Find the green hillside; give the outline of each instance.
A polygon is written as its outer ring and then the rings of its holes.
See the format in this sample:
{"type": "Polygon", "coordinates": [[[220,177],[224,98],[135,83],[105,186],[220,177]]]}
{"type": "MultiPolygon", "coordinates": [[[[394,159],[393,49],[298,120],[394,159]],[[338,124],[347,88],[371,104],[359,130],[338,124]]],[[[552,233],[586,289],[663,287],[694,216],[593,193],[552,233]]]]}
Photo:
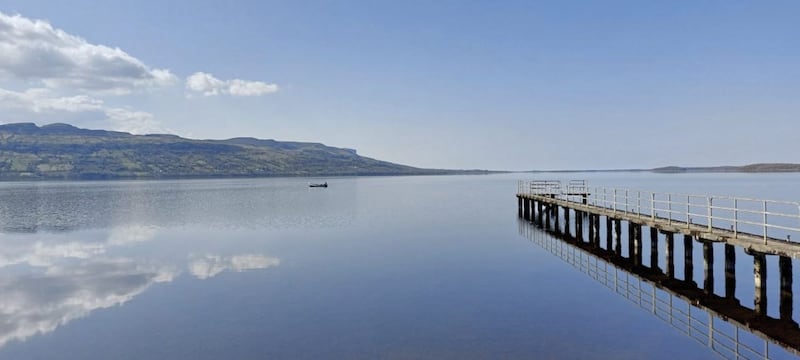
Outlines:
{"type": "Polygon", "coordinates": [[[226,177],[369,175],[399,175],[455,173],[455,171],[416,168],[359,156],[355,150],[331,147],[316,143],[286,142],[248,138],[237,138],[226,140],[194,140],[171,135],[136,135],[120,132],[82,129],[66,124],[52,124],[39,127],[32,123],[0,124],[0,180],[36,179],[95,179],[150,178],[226,177]]]}

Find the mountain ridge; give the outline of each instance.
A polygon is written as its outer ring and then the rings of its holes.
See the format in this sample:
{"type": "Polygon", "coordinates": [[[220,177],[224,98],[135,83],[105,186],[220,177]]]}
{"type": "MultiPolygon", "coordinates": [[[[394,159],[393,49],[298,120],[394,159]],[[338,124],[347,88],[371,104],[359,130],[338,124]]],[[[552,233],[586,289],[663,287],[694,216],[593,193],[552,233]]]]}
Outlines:
{"type": "Polygon", "coordinates": [[[0,180],[51,179],[69,179],[188,178],[235,177],[387,175],[407,175],[484,173],[480,170],[461,170],[427,169],[392,163],[358,155],[355,149],[331,147],[320,143],[283,141],[242,137],[220,140],[205,140],[191,139],[169,134],[134,135],[125,132],[79,128],[69,124],[57,123],[39,126],[33,123],[0,124],[0,180]]]}
{"type": "Polygon", "coordinates": [[[745,165],[737,166],[728,165],[724,166],[692,167],[670,166],[662,167],[651,169],[649,171],[661,173],[709,173],[732,172],[742,173],[789,172],[800,172],[800,164],[794,163],[754,163],[745,165]]]}
{"type": "Polygon", "coordinates": [[[720,173],[724,172],[731,173],[777,173],[800,172],[800,163],[754,163],[750,164],[737,166],[733,165],[697,167],[667,166],[655,168],[600,169],[555,170],[538,170],[522,171],[529,173],[578,173],[595,172],[599,173],[616,172],[640,172],[671,173],[720,173]]]}

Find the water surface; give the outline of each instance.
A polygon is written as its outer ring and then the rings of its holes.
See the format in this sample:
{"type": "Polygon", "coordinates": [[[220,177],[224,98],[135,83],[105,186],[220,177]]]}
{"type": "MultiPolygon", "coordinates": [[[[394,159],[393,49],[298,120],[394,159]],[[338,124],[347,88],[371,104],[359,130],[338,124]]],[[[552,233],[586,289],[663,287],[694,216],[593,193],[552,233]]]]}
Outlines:
{"type": "MultiPolygon", "coordinates": [[[[174,358],[198,359],[327,358],[618,358],[706,358],[716,356],[707,347],[677,331],[521,234],[514,195],[518,180],[535,176],[513,174],[485,176],[395,177],[321,179],[330,184],[328,189],[308,189],[309,179],[273,179],[4,183],[0,185],[0,359],[109,359],[174,358]]],[[[619,174],[571,174],[563,179],[589,177],[591,185],[799,200],[798,175],[699,174],[619,174]]],[[[752,288],[737,287],[744,304],[752,297],[752,288]]],[[[744,275],[753,265],[740,261],[744,275]]],[[[774,358],[791,356],[777,351],[774,358]]]]}

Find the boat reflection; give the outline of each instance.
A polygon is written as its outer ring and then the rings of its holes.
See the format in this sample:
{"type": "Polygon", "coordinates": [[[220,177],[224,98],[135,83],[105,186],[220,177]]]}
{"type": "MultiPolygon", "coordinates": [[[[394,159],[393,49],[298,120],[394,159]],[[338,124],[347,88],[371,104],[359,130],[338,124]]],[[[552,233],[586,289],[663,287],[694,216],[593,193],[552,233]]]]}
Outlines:
{"type": "Polygon", "coordinates": [[[759,311],[742,306],[736,298],[719,296],[706,290],[693,281],[680,280],[661,271],[658,267],[653,268],[643,266],[632,259],[620,256],[619,252],[602,248],[598,242],[585,242],[567,233],[548,231],[523,219],[519,219],[519,233],[531,241],[571,265],[578,270],[669,325],[683,334],[708,347],[723,358],[734,359],[773,359],[800,355],[800,329],[795,321],[785,316],[779,319],[770,317],[759,311]]]}

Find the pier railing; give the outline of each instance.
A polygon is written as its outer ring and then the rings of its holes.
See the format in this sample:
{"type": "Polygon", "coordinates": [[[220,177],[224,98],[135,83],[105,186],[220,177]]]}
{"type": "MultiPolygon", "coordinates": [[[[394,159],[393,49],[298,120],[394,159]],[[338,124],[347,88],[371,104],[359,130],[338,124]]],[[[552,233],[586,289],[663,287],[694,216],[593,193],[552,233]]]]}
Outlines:
{"type": "Polygon", "coordinates": [[[723,232],[737,238],[740,233],[761,236],[765,241],[769,238],[797,242],[800,238],[800,202],[770,200],[741,197],[719,196],[651,192],[638,190],[597,187],[588,187],[585,181],[570,181],[567,186],[562,186],[560,181],[520,181],[518,185],[518,195],[540,195],[598,207],[631,216],[663,220],[678,226],[705,226],[708,232],[723,232]]]}

